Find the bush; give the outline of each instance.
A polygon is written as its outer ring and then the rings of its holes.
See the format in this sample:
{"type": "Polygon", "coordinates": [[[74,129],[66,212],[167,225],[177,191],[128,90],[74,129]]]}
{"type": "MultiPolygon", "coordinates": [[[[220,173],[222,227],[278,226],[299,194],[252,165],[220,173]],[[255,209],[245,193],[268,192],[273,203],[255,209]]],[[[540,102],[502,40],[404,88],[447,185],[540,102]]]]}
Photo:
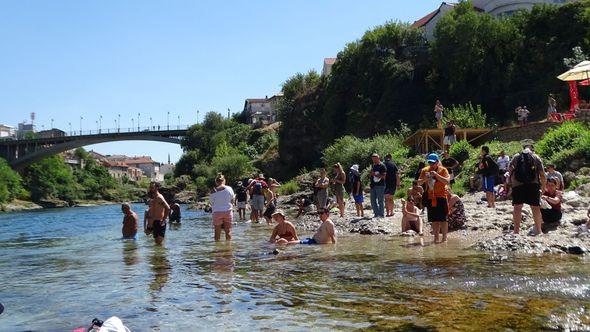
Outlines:
{"type": "Polygon", "coordinates": [[[443,118],[445,123],[450,120],[453,120],[456,125],[461,128],[487,128],[486,116],[482,110],[481,105],[478,105],[474,108],[471,102],[462,105],[454,105],[450,108],[444,110],[443,114],[443,118]]]}
{"type": "Polygon", "coordinates": [[[285,183],[284,182],[280,188],[279,186],[279,194],[284,195],[291,195],[296,193],[299,192],[300,188],[298,182],[293,179],[289,181],[285,183]]]}
{"type": "Polygon", "coordinates": [[[575,139],[588,133],[588,128],[583,124],[579,122],[573,122],[569,121],[556,128],[549,130],[535,145],[536,152],[543,158],[548,160],[552,160],[554,155],[559,152],[573,148],[575,139]]]}
{"type": "Polygon", "coordinates": [[[452,145],[451,146],[449,150],[449,156],[455,159],[460,163],[462,163],[469,158],[469,153],[473,148],[473,146],[465,140],[461,140],[456,143],[452,145]]]}
{"type": "Polygon", "coordinates": [[[0,158],[0,203],[4,203],[9,202],[18,197],[24,192],[21,183],[22,180],[18,173],[13,170],[4,159],[0,158]]]}
{"type": "Polygon", "coordinates": [[[255,171],[256,170],[252,165],[249,158],[245,155],[241,154],[229,154],[231,155],[222,156],[213,158],[212,163],[212,167],[216,173],[223,173],[227,181],[227,185],[231,185],[235,182],[241,180],[245,176],[255,171]]]}
{"type": "Polygon", "coordinates": [[[324,150],[324,155],[323,160],[326,166],[330,166],[340,161],[345,170],[354,164],[358,164],[361,170],[371,165],[371,154],[376,152],[383,158],[387,153],[391,153],[394,161],[399,163],[407,158],[409,151],[407,147],[403,145],[401,137],[391,134],[386,134],[382,135],[377,135],[372,138],[363,139],[352,136],[345,136],[336,140],[335,142],[324,150]]]}

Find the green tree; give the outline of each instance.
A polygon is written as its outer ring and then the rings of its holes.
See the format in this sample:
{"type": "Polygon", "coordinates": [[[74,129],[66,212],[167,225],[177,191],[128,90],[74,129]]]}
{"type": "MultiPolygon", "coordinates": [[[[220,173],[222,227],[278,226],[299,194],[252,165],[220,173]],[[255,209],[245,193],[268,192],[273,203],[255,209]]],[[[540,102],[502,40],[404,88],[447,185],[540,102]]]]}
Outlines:
{"type": "Polygon", "coordinates": [[[0,158],[0,203],[4,203],[9,202],[18,197],[23,193],[23,189],[21,184],[22,180],[18,173],[13,170],[4,159],[0,158]]]}
{"type": "Polygon", "coordinates": [[[80,188],[71,169],[64,162],[62,156],[56,155],[44,159],[38,162],[28,166],[25,170],[25,174],[24,179],[27,187],[31,194],[32,201],[38,201],[43,199],[54,198],[68,201],[72,201],[79,198],[78,192],[80,188]]]}

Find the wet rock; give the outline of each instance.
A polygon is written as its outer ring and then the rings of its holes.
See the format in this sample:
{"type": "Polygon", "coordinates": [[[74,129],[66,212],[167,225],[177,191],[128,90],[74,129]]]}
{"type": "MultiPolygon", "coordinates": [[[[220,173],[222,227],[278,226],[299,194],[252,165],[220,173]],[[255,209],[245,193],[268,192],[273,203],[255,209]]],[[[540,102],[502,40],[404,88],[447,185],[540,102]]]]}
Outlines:
{"type": "Polygon", "coordinates": [[[588,251],[586,248],[578,246],[571,246],[567,248],[567,252],[571,254],[579,255],[583,255],[584,254],[588,251]]]}

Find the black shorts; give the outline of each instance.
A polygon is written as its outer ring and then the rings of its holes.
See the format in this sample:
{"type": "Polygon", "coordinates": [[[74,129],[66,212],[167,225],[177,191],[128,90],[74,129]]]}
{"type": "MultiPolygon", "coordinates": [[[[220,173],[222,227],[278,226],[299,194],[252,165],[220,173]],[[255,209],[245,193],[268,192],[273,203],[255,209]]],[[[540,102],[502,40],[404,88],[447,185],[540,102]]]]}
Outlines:
{"type": "Polygon", "coordinates": [[[543,223],[558,223],[560,222],[562,217],[562,213],[560,210],[552,209],[541,209],[541,211],[543,223]]]}
{"type": "Polygon", "coordinates": [[[384,195],[395,195],[396,191],[396,187],[395,185],[393,186],[386,186],[384,191],[384,195]]]}
{"type": "Polygon", "coordinates": [[[448,211],[447,198],[436,198],[436,207],[431,207],[431,201],[429,200],[426,202],[428,222],[445,222],[447,219],[448,211]]]}
{"type": "Polygon", "coordinates": [[[276,206],[272,203],[270,204],[269,204],[265,211],[264,210],[263,216],[269,218],[271,218],[273,213],[276,211],[276,206]]]}
{"type": "Polygon", "coordinates": [[[170,217],[169,220],[170,222],[174,222],[181,223],[181,217],[170,217]]]}
{"type": "Polygon", "coordinates": [[[531,206],[540,206],[540,185],[537,183],[527,183],[512,188],[512,205],[518,205],[527,204],[531,206]]]}
{"type": "Polygon", "coordinates": [[[153,225],[153,229],[152,234],[155,240],[157,237],[161,237],[164,238],[165,236],[166,228],[166,224],[162,225],[161,226],[161,222],[158,220],[154,220],[153,225]]]}

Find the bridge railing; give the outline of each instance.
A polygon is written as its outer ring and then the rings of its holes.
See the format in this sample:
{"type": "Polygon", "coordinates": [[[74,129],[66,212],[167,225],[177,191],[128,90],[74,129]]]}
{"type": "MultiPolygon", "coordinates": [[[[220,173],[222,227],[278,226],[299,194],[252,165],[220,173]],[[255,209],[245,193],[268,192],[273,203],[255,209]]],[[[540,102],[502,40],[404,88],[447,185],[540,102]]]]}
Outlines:
{"type": "MultiPolygon", "coordinates": [[[[78,130],[64,131],[65,136],[76,136],[99,135],[107,134],[128,133],[137,133],[156,132],[174,130],[184,130],[188,129],[191,125],[184,124],[182,125],[158,125],[148,126],[116,128],[99,128],[88,130],[78,130]]],[[[26,136],[28,137],[12,138],[17,140],[22,139],[22,140],[34,138],[46,138],[58,137],[62,136],[58,133],[54,133],[54,136],[49,136],[46,134],[41,136],[36,133],[31,134],[26,136]]]]}

